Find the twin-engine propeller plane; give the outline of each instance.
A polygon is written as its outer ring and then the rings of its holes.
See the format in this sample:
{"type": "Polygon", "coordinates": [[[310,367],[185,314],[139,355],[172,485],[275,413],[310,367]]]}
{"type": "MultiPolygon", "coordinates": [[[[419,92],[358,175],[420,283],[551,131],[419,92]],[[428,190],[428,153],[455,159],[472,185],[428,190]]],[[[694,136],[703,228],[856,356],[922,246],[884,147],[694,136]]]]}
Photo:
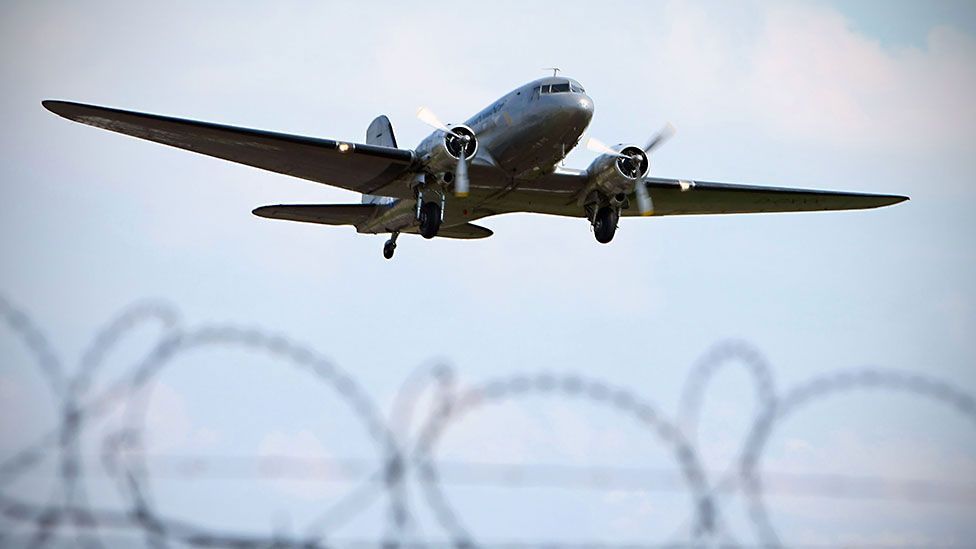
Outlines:
{"type": "Polygon", "coordinates": [[[865,209],[895,204],[908,198],[900,196],[768,187],[649,177],[649,155],[673,133],[669,126],[642,145],[624,144],[611,147],[591,138],[586,146],[601,154],[584,170],[562,168],[558,163],[578,144],[593,115],[594,103],[577,80],[553,74],[512,90],[461,125],[445,125],[426,107],[418,111],[419,120],[437,129],[412,150],[398,148],[389,118],[380,115],[368,127],[364,144],[283,134],[62,101],[43,101],[45,108],[70,120],[191,151],[362,193],[362,204],[314,204],[262,206],[253,211],[257,216],[330,225],[353,225],[359,233],[391,233],[382,253],[391,259],[399,233],[418,233],[429,240],[435,236],[464,239],[486,238],[493,232],[471,222],[500,213],[525,212],[587,218],[598,242],[607,243],[613,239],[620,216],[708,214],[865,209]]]}

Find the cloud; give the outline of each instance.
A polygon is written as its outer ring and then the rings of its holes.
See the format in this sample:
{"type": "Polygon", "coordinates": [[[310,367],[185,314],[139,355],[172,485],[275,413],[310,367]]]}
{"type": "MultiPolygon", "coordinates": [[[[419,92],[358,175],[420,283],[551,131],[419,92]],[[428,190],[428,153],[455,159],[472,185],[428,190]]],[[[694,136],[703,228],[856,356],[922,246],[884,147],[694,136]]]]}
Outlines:
{"type": "Polygon", "coordinates": [[[753,15],[758,24],[754,36],[744,42],[736,26],[697,7],[671,6],[670,25],[656,59],[671,80],[659,93],[679,111],[682,118],[704,124],[734,120],[758,124],[771,133],[790,139],[840,147],[872,149],[932,147],[971,143],[976,136],[976,108],[971,100],[976,91],[976,39],[949,26],[931,28],[923,47],[890,48],[854,30],[850,21],[831,7],[785,3],[753,15]]]}

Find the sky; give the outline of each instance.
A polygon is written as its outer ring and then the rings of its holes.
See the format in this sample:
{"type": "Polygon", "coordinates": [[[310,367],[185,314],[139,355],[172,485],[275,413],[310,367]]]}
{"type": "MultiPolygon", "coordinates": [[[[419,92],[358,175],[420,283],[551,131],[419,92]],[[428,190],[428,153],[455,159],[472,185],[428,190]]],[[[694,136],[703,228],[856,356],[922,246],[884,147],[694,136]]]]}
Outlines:
{"type": "MultiPolygon", "coordinates": [[[[869,367],[919,374],[976,395],[976,263],[972,203],[976,197],[976,10],[970,2],[622,2],[373,4],[301,2],[256,3],[6,2],[0,6],[0,251],[0,296],[31,316],[71,373],[100,326],[134,302],[166,302],[186,330],[217,323],[256,327],[304,344],[350,375],[387,418],[403,382],[434,364],[449,364],[460,388],[526,372],[573,373],[631,390],[668,418],[678,418],[684,384],[696,361],[721,341],[745,341],[769,360],[779,394],[832,371],[869,367]],[[42,109],[41,99],[63,99],[311,136],[358,141],[375,115],[389,115],[401,147],[411,147],[429,132],[413,115],[424,104],[449,121],[462,120],[554,65],[582,83],[596,106],[588,134],[607,142],[640,142],[669,121],[678,133],[650,159],[652,176],[908,195],[906,204],[870,211],[624,219],[611,245],[596,244],[585,220],[516,214],[483,220],[495,236],[473,243],[403,236],[393,262],[382,259],[383,236],[357,235],[354,230],[259,219],[249,212],[262,204],[359,202],[355,194],[70,123],[42,109]]],[[[317,482],[253,475],[247,456],[296,455],[377,462],[372,442],[334,393],[278,359],[223,346],[182,355],[137,400],[146,404],[147,453],[153,456],[211,456],[206,474],[166,476],[165,459],[150,467],[155,505],[164,515],[227,531],[300,533],[355,485],[345,480],[317,482]]],[[[969,491],[960,502],[771,493],[768,514],[784,544],[960,544],[975,537],[976,434],[972,420],[931,399],[887,391],[857,391],[812,402],[779,423],[764,449],[762,469],[787,474],[931,481],[969,491]]],[[[649,432],[592,402],[534,396],[475,409],[443,434],[435,456],[445,461],[678,470],[672,453],[649,432]]],[[[444,492],[476,540],[672,541],[685,535],[694,506],[686,491],[447,485],[444,492]]],[[[55,427],[55,402],[25,347],[11,330],[0,330],[0,459],[55,427]]],[[[728,367],[708,384],[695,438],[705,470],[722,471],[735,459],[758,403],[746,370],[728,367]]],[[[139,328],[112,349],[92,394],[123,374],[162,334],[153,325],[139,328]]],[[[721,504],[726,533],[741,544],[757,540],[745,500],[734,494],[721,504]]],[[[383,530],[383,507],[374,503],[334,532],[336,537],[375,540],[383,530]]],[[[410,484],[417,538],[444,539],[419,486],[410,484]]],[[[51,458],[38,473],[3,493],[46,500],[54,488],[51,458]]],[[[86,491],[105,508],[125,508],[109,478],[93,473],[86,491]]],[[[115,411],[86,430],[81,446],[94,455],[119,418],[115,411]]],[[[564,164],[583,169],[595,155],[577,149],[564,164]]]]}

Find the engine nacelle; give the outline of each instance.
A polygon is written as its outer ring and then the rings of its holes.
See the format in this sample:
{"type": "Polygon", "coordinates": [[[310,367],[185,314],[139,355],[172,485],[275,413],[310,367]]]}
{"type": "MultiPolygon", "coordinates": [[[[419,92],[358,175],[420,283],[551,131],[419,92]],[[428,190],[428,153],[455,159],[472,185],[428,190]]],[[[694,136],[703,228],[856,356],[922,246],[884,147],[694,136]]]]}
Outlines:
{"type": "Polygon", "coordinates": [[[620,155],[605,154],[596,158],[587,169],[590,180],[590,186],[611,198],[624,193],[629,193],[633,190],[635,181],[648,172],[649,162],[647,155],[641,148],[633,145],[628,145],[620,149],[620,155]]]}
{"type": "Polygon", "coordinates": [[[452,173],[456,170],[459,159],[463,153],[468,163],[476,155],[478,148],[478,142],[474,133],[469,127],[462,125],[452,126],[451,132],[442,132],[436,136],[436,141],[432,145],[429,152],[426,156],[425,163],[429,171],[435,173],[452,173]]]}

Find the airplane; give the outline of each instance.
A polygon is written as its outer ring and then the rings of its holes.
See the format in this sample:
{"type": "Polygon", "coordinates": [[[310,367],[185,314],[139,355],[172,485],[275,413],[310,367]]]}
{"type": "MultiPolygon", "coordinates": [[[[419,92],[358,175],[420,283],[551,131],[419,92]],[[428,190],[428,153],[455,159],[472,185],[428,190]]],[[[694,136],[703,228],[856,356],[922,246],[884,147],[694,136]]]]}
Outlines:
{"type": "Polygon", "coordinates": [[[252,212],[260,217],[330,225],[352,225],[360,233],[392,235],[384,244],[383,257],[392,259],[400,233],[419,234],[425,238],[481,239],[494,232],[471,222],[498,214],[526,212],[588,219],[597,242],[609,243],[614,237],[620,217],[867,209],[890,205],[909,199],[905,196],[771,187],[651,177],[649,155],[675,132],[669,125],[642,145],[624,143],[611,147],[591,137],[586,147],[601,154],[585,169],[568,169],[560,163],[579,143],[593,116],[594,104],[579,81],[554,73],[516,88],[461,124],[447,125],[426,107],[418,110],[417,117],[435,130],[414,149],[399,149],[389,118],[381,114],[368,126],[364,143],[284,134],[50,99],[42,102],[43,107],[69,120],[235,162],[361,193],[360,204],[283,204],[258,207],[252,212]]]}

